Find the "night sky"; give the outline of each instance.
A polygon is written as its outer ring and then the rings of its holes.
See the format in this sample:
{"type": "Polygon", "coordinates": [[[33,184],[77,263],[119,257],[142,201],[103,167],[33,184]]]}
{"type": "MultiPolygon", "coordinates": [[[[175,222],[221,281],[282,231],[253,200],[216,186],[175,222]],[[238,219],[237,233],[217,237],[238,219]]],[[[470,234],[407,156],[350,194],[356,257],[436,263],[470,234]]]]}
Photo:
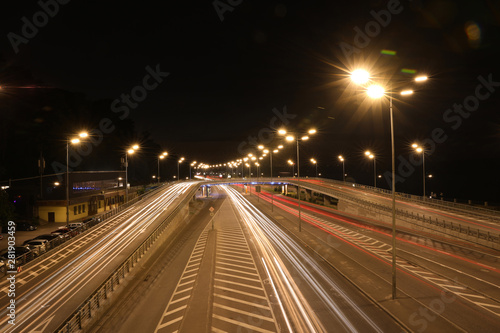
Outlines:
{"type": "MultiPolygon", "coordinates": [[[[210,1],[67,1],[42,1],[5,2],[0,13],[0,86],[1,155],[0,180],[37,176],[36,161],[42,150],[47,162],[45,173],[53,173],[53,161],[64,162],[64,138],[82,129],[98,128],[103,118],[109,119],[117,129],[103,135],[103,143],[72,169],[80,171],[120,169],[120,153],[136,139],[145,147],[136,163],[148,178],[155,168],[157,152],[167,149],[172,157],[163,167],[167,175],[175,174],[177,157],[213,164],[236,159],[253,150],[256,141],[274,145],[279,141],[270,139],[270,130],[276,130],[281,121],[274,119],[278,113],[290,130],[303,131],[315,126],[319,133],[301,146],[301,175],[314,176],[314,170],[309,161],[312,156],[319,161],[319,171],[325,177],[341,179],[343,169],[337,157],[341,153],[346,159],[346,171],[351,180],[369,185],[373,184],[373,163],[362,155],[367,148],[376,153],[378,175],[390,171],[390,130],[388,98],[377,101],[367,99],[365,93],[349,81],[348,74],[357,67],[365,67],[381,82],[390,83],[395,92],[411,86],[416,92],[407,98],[394,94],[394,112],[397,162],[403,182],[398,182],[397,190],[421,195],[422,169],[419,161],[405,170],[405,161],[416,158],[410,146],[413,141],[427,142],[426,171],[434,176],[427,184],[428,191],[443,193],[445,197],[500,202],[500,117],[498,111],[500,99],[500,1],[392,1],[210,1]],[[400,69],[413,69],[430,79],[418,86],[410,82],[413,76],[400,69]],[[34,15],[40,24],[36,33],[22,26],[33,23],[34,15]],[[42,10],[40,3],[46,3],[51,15],[36,14],[42,10]],[[133,93],[138,99],[127,102],[122,97],[133,93]],[[396,51],[395,55],[382,54],[381,50],[396,51]]],[[[286,160],[295,157],[293,144],[275,157],[275,173],[288,170],[286,160]]],[[[379,186],[389,188],[385,177],[379,180],[379,186]]]]}

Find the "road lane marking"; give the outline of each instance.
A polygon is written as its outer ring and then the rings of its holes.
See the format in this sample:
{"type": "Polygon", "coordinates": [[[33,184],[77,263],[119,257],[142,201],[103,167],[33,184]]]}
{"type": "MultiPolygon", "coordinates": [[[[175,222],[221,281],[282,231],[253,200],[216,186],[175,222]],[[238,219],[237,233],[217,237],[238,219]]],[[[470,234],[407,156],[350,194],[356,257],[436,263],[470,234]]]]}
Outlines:
{"type": "Polygon", "coordinates": [[[214,318],[224,321],[240,326],[244,327],[253,331],[256,331],[264,333],[273,333],[276,331],[272,331],[266,330],[256,326],[244,323],[245,322],[238,321],[225,317],[217,315],[213,315],[214,318]]]}
{"type": "Polygon", "coordinates": [[[177,332],[183,318],[189,302],[192,296],[192,292],[201,263],[201,260],[207,243],[208,235],[208,225],[198,238],[196,243],[185,266],[181,276],[164,310],[155,330],[155,333],[161,330],[171,332],[177,332]],[[175,313],[176,317],[172,318],[175,313]],[[172,326],[177,323],[177,326],[172,326]],[[168,321],[164,323],[165,320],[169,320],[168,321]]]}
{"type": "Polygon", "coordinates": [[[233,307],[230,307],[223,305],[215,303],[214,302],[214,306],[219,308],[224,309],[229,311],[238,313],[249,316],[249,317],[253,317],[271,322],[274,322],[272,318],[265,316],[260,315],[255,313],[250,312],[241,310],[233,307]]]}
{"type": "Polygon", "coordinates": [[[240,286],[247,288],[258,290],[262,290],[262,288],[257,286],[252,286],[252,285],[235,282],[234,281],[217,278],[215,278],[214,281],[222,282],[223,283],[232,284],[240,286]]]}

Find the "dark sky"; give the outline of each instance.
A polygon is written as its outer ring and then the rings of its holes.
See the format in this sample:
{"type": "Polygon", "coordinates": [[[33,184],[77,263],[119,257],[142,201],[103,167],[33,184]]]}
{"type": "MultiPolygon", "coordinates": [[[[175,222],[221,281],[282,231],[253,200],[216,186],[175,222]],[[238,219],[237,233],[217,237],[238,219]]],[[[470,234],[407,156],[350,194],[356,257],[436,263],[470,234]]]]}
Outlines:
{"type": "MultiPolygon", "coordinates": [[[[447,137],[426,159],[426,168],[434,177],[429,185],[431,190],[466,199],[478,199],[500,202],[499,180],[500,118],[497,110],[500,100],[500,87],[491,86],[492,91],[466,119],[451,113],[444,119],[448,109],[475,95],[480,76],[500,83],[499,61],[500,5],[499,1],[416,1],[231,1],[232,7],[228,1],[73,1],[59,6],[57,13],[41,24],[36,34],[19,45],[19,52],[14,52],[8,33],[22,34],[23,16],[31,22],[41,9],[37,1],[20,1],[4,3],[0,12],[1,52],[4,72],[13,67],[26,69],[42,85],[84,94],[91,100],[114,100],[142,85],[147,66],[169,73],[129,114],[139,131],[149,131],[156,142],[176,154],[208,163],[221,163],[241,157],[241,149],[250,136],[263,138],[273,123],[273,109],[293,115],[287,128],[298,130],[316,127],[320,133],[302,148],[304,174],[313,173],[307,159],[316,157],[325,176],[340,179],[338,154],[346,155],[348,175],[358,182],[371,184],[372,164],[362,156],[366,148],[376,151],[379,174],[390,170],[390,132],[387,100],[380,102],[369,101],[348,82],[347,73],[359,66],[367,67],[396,90],[407,86],[400,82],[409,82],[412,76],[401,72],[402,67],[430,75],[430,80],[418,88],[412,97],[394,99],[395,113],[396,155],[408,160],[412,154],[409,145],[412,141],[429,139],[433,130],[441,128],[447,137]],[[228,8],[221,20],[213,4],[228,8]],[[347,46],[356,47],[356,52],[348,54],[341,49],[347,46]],[[394,56],[380,54],[383,49],[397,51],[394,56]],[[369,32],[367,37],[356,37],[359,31],[369,32]]],[[[421,185],[421,165],[398,185],[399,189],[419,194],[421,185]]],[[[27,86],[35,83],[11,75],[1,78],[1,86],[27,86]]],[[[289,147],[276,164],[294,156],[289,147]]],[[[54,11],[54,1],[46,1],[54,11]]]]}

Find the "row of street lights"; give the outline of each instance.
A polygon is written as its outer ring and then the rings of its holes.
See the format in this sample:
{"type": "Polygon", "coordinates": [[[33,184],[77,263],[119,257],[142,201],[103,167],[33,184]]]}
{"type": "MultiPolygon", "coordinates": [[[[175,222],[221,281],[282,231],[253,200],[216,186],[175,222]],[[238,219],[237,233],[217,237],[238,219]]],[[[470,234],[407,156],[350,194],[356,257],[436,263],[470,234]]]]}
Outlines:
{"type": "MultiPolygon", "coordinates": [[[[300,192],[301,192],[300,185],[300,142],[308,140],[310,136],[316,134],[316,129],[311,129],[307,131],[308,132],[303,134],[292,132],[288,132],[286,129],[282,128],[277,131],[280,136],[284,137],[287,142],[295,142],[297,155],[296,157],[297,171],[298,188],[297,192],[298,198],[299,224],[299,231],[301,231],[301,215],[300,192]]],[[[262,156],[259,157],[255,156],[251,153],[241,159],[227,163],[231,168],[235,167],[242,166],[242,176],[244,175],[243,168],[243,164],[249,168],[249,176],[251,176],[251,163],[254,163],[257,167],[260,176],[259,170],[260,164],[257,160],[261,160],[269,154],[270,160],[270,168],[271,182],[273,178],[272,164],[273,158],[273,153],[276,154],[284,147],[280,144],[275,148],[269,148],[258,144],[257,149],[262,152],[262,156]]],[[[317,174],[317,162],[314,158],[310,161],[316,165],[316,176],[317,174]]],[[[287,162],[294,167],[295,163],[291,160],[287,162]]],[[[272,207],[274,207],[273,200],[273,192],[272,195],[272,207]]],[[[295,173],[293,169],[293,174],[295,173]]]]}
{"type": "MultiPolygon", "coordinates": [[[[392,194],[392,298],[395,299],[396,295],[396,217],[395,182],[396,178],[395,155],[394,124],[393,115],[393,91],[386,89],[372,80],[370,75],[366,70],[359,69],[351,72],[351,81],[360,86],[366,91],[367,96],[373,99],[379,99],[383,97],[388,97],[389,101],[389,106],[391,145],[391,156],[392,178],[391,190],[392,194]]],[[[284,128],[277,131],[279,135],[285,136],[286,141],[296,143],[297,158],[296,156],[298,188],[297,192],[298,198],[299,231],[301,231],[301,205],[300,194],[301,190],[300,175],[300,142],[308,140],[309,136],[316,133],[316,129],[311,129],[305,134],[293,133],[289,134],[284,128]]],[[[248,156],[230,163],[231,167],[242,165],[243,170],[243,162],[248,167],[251,176],[251,163],[256,161],[256,157],[250,154],[248,156]]],[[[257,147],[270,156],[271,177],[272,179],[272,153],[278,153],[279,149],[269,149],[262,146],[257,147]]],[[[366,150],[365,155],[374,161],[374,187],[376,187],[376,156],[371,152],[366,150]]],[[[422,153],[423,158],[424,178],[424,198],[425,196],[425,165],[424,158],[425,152],[424,147],[414,146],[417,152],[422,153]]],[[[341,155],[337,157],[342,162],[343,172],[343,181],[345,182],[345,158],[341,155]]],[[[427,76],[419,76],[414,79],[415,82],[420,83],[427,80],[427,76]]],[[[400,92],[401,96],[407,96],[413,94],[413,90],[405,90],[400,92]]],[[[317,172],[317,161],[311,158],[311,162],[316,165],[316,174],[317,172]]],[[[294,165],[293,161],[289,160],[289,164],[294,165]]],[[[264,154],[261,159],[266,156],[264,154]]]]}
{"type": "MultiPolygon", "coordinates": [[[[422,154],[423,174],[423,197],[425,200],[426,194],[426,190],[425,185],[426,181],[426,177],[432,178],[432,175],[426,175],[425,170],[425,150],[424,146],[421,146],[415,143],[411,146],[417,153],[422,154]]],[[[378,187],[377,186],[377,178],[381,178],[383,176],[379,175],[377,177],[376,166],[376,155],[369,150],[364,152],[364,155],[371,160],[373,160],[374,188],[378,187]]],[[[344,182],[345,180],[345,158],[340,154],[338,157],[340,162],[342,162],[343,166],[344,182]]],[[[313,164],[318,163],[314,159],[310,159],[313,164]]],[[[316,172],[317,174],[317,169],[316,172]]]]}
{"type": "MultiPolygon", "coordinates": [[[[80,132],[77,137],[68,138],[66,141],[66,223],[69,224],[69,178],[69,148],[70,144],[78,144],[82,142],[82,140],[88,137],[88,132],[80,132]]],[[[135,144],[129,148],[125,151],[125,163],[124,161],[125,169],[125,192],[126,202],[128,202],[128,156],[133,154],[139,149],[139,145],[135,144]]],[[[168,155],[167,151],[158,157],[158,182],[159,180],[159,161],[168,155]]]]}
{"type": "MultiPolygon", "coordinates": [[[[81,132],[76,136],[67,138],[66,143],[66,223],[69,224],[69,188],[70,184],[69,179],[69,149],[70,145],[76,145],[80,143],[89,136],[87,132],[81,132]]],[[[128,161],[129,155],[133,154],[140,149],[139,145],[135,144],[125,150],[125,157],[122,161],[125,167],[125,199],[128,203],[128,161]]],[[[164,159],[168,156],[168,152],[164,151],[162,154],[158,155],[157,161],[158,165],[158,169],[157,182],[160,183],[160,161],[164,159]]],[[[179,164],[183,162],[186,159],[183,157],[178,160],[177,180],[179,177],[179,164]]],[[[196,165],[196,161],[190,164],[190,179],[191,177],[191,167],[196,165]]],[[[57,186],[60,184],[56,182],[54,185],[57,186]]]]}

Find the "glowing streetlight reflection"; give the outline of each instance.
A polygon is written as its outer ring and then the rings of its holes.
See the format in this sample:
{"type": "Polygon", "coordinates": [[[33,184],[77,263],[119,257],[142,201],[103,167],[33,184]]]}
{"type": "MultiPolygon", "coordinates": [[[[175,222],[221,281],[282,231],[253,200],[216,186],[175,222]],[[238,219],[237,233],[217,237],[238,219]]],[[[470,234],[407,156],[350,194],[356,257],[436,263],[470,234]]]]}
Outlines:
{"type": "Polygon", "coordinates": [[[356,69],[358,70],[354,70],[351,74],[351,79],[354,83],[359,84],[365,84],[369,81],[370,77],[369,73],[365,70],[361,69],[356,69]]]}
{"type": "Polygon", "coordinates": [[[378,85],[372,85],[367,88],[367,95],[372,98],[380,98],[384,96],[385,90],[382,86],[378,85]]]}

